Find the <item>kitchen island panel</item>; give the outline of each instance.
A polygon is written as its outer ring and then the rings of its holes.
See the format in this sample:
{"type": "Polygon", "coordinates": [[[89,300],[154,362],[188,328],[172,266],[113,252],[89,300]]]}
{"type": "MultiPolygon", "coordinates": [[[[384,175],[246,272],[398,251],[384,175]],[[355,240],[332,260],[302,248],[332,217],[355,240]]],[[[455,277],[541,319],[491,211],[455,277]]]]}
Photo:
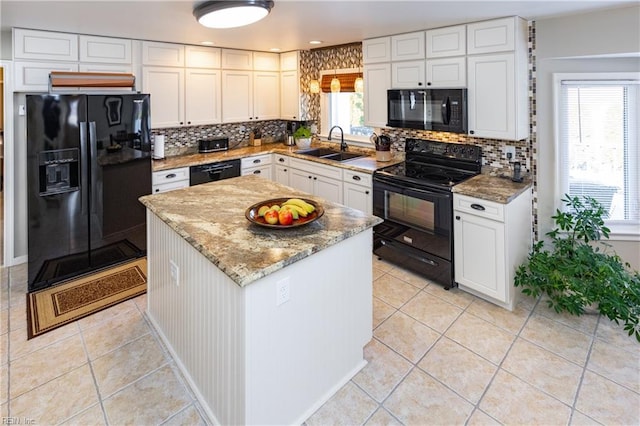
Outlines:
{"type": "Polygon", "coordinates": [[[371,228],[289,265],[242,288],[154,213],[148,212],[149,233],[151,240],[148,258],[149,266],[149,316],[212,421],[217,424],[300,424],[325,402],[367,363],[363,358],[363,347],[371,340],[372,320],[371,228]],[[289,300],[279,305],[277,295],[283,281],[289,281],[289,300]],[[178,285],[172,282],[170,260],[179,267],[178,285]]]}

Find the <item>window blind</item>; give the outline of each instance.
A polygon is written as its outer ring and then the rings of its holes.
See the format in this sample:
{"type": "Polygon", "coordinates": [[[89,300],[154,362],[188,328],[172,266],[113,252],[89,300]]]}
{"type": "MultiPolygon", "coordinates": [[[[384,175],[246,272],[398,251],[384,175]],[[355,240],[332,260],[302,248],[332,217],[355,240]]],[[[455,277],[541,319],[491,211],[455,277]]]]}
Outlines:
{"type": "Polygon", "coordinates": [[[559,113],[559,173],[563,194],[567,193],[571,196],[590,196],[600,202],[608,213],[609,220],[638,222],[640,218],[640,183],[638,168],[639,151],[638,104],[639,98],[637,81],[602,81],[566,80],[561,82],[559,113]]]}

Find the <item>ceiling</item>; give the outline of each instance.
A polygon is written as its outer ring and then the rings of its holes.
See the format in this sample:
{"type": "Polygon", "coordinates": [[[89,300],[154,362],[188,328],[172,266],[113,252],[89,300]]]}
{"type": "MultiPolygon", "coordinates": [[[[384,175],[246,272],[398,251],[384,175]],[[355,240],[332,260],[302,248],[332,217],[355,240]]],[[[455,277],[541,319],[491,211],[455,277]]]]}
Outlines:
{"type": "Polygon", "coordinates": [[[194,5],[202,2],[190,0],[168,1],[149,0],[127,1],[120,0],[102,1],[68,1],[0,0],[0,21],[2,30],[17,27],[189,44],[199,44],[204,41],[211,41],[215,46],[242,49],[267,51],[278,47],[281,51],[302,50],[318,47],[309,45],[309,40],[322,40],[320,47],[349,43],[369,38],[501,17],[515,15],[531,20],[617,7],[637,5],[637,0],[583,1],[575,0],[553,1],[511,1],[507,0],[495,1],[472,0],[468,1],[439,1],[423,0],[403,1],[275,0],[275,6],[265,19],[247,27],[219,30],[205,28],[198,24],[192,13],[194,5]]]}

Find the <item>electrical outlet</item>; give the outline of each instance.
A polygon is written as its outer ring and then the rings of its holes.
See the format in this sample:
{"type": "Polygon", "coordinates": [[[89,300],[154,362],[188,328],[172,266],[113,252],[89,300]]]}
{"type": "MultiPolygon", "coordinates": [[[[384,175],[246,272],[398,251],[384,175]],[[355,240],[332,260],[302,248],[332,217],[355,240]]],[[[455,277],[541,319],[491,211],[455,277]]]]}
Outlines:
{"type": "Polygon", "coordinates": [[[177,286],[179,286],[179,268],[176,263],[172,260],[169,261],[170,265],[170,270],[171,282],[177,286]]]}
{"type": "Polygon", "coordinates": [[[277,298],[276,302],[277,306],[281,305],[286,302],[290,300],[290,281],[288,277],[277,282],[277,298]]]}
{"type": "Polygon", "coordinates": [[[507,145],[503,147],[503,149],[504,157],[511,161],[515,161],[516,151],[514,146],[507,145]]]}

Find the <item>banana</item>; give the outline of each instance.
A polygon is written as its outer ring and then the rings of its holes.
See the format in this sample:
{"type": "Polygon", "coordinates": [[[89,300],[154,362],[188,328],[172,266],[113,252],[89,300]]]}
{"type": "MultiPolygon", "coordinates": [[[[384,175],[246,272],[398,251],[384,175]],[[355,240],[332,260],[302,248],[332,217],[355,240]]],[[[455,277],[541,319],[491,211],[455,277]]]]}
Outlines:
{"type": "Polygon", "coordinates": [[[305,217],[309,214],[308,213],[305,209],[295,204],[287,204],[287,202],[285,202],[282,206],[282,208],[288,208],[291,210],[296,212],[299,216],[305,217]]]}
{"type": "Polygon", "coordinates": [[[296,205],[306,210],[307,213],[311,213],[315,210],[314,206],[308,203],[303,200],[295,198],[293,198],[288,200],[283,204],[287,204],[296,205]]]}

